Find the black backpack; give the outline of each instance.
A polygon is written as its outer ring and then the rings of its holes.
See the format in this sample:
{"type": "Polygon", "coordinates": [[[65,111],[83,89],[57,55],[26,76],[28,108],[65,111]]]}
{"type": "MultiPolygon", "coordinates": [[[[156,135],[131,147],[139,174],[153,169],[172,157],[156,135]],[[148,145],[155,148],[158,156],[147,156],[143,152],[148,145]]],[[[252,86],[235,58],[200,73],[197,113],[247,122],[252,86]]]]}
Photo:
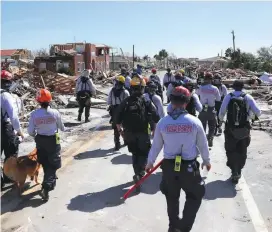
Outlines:
{"type": "Polygon", "coordinates": [[[230,93],[231,98],[229,104],[228,103],[227,116],[227,122],[228,126],[233,127],[243,127],[246,125],[247,121],[248,114],[247,109],[246,101],[245,99],[246,93],[242,93],[239,97],[234,97],[236,96],[232,93],[230,93]]]}
{"type": "Polygon", "coordinates": [[[194,116],[196,116],[196,111],[195,102],[193,97],[191,97],[189,102],[186,107],[186,111],[190,114],[194,116]]]}
{"type": "Polygon", "coordinates": [[[146,108],[147,104],[143,96],[139,97],[135,97],[133,96],[128,98],[123,118],[123,123],[124,128],[131,132],[143,132],[147,130],[147,126],[148,122],[146,113],[146,108]]]}

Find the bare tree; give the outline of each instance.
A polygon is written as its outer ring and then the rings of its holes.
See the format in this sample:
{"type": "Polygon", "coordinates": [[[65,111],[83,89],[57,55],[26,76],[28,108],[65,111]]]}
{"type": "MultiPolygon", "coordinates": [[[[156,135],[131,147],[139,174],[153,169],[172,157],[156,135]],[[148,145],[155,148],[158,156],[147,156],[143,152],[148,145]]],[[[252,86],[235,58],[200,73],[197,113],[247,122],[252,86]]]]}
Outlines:
{"type": "Polygon", "coordinates": [[[49,54],[46,48],[43,48],[39,49],[31,51],[32,55],[34,58],[37,57],[44,57],[49,56],[49,54]]]}

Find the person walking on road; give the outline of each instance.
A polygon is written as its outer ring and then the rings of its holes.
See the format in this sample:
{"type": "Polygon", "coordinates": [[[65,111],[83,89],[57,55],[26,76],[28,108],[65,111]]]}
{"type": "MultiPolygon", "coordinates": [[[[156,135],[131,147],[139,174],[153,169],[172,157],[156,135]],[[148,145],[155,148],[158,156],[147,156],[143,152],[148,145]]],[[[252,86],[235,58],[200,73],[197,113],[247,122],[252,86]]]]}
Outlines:
{"type": "Polygon", "coordinates": [[[208,122],[208,125],[209,129],[207,138],[209,147],[213,147],[213,140],[216,128],[217,120],[216,122],[216,117],[215,102],[221,100],[220,94],[218,88],[213,85],[212,84],[213,75],[209,71],[205,74],[203,86],[202,84],[197,91],[197,92],[200,97],[200,101],[203,106],[203,110],[199,113],[199,118],[202,123],[205,133],[206,131],[206,126],[208,122]]]}
{"type": "MultiPolygon", "coordinates": [[[[1,103],[0,101],[1,107],[1,154],[4,152],[5,157],[4,162],[11,156],[18,156],[19,148],[20,141],[18,136],[20,136],[23,140],[24,136],[19,120],[19,110],[15,99],[9,91],[13,81],[13,77],[11,73],[7,72],[6,70],[2,70],[1,73],[1,103]]],[[[2,172],[3,176],[1,176],[1,189],[7,183],[13,182],[2,172]]]]}
{"type": "Polygon", "coordinates": [[[92,96],[96,96],[96,88],[92,81],[89,77],[90,75],[90,71],[88,70],[84,70],[80,77],[77,80],[76,84],[76,88],[75,88],[77,100],[79,104],[78,119],[78,121],[81,121],[82,114],[85,107],[85,122],[89,122],[90,109],[91,105],[91,98],[92,96]]]}
{"type": "Polygon", "coordinates": [[[158,97],[159,95],[163,103],[163,89],[161,83],[160,77],[157,75],[157,71],[154,67],[151,71],[152,73],[152,75],[150,75],[149,80],[155,83],[157,86],[156,95],[157,93],[158,97]]]}
{"type": "Polygon", "coordinates": [[[124,88],[125,81],[125,77],[120,75],[121,76],[117,76],[115,81],[115,85],[110,91],[108,96],[107,103],[109,106],[109,110],[111,118],[112,124],[112,128],[114,131],[114,137],[115,149],[116,151],[120,149],[121,146],[120,141],[120,134],[117,129],[115,121],[115,117],[118,107],[124,99],[126,99],[130,95],[128,91],[124,88]]]}
{"type": "MultiPolygon", "coordinates": [[[[183,83],[183,87],[184,87],[190,91],[191,97],[189,102],[186,107],[186,111],[190,114],[194,116],[198,116],[196,115],[196,111],[201,112],[203,108],[198,96],[195,92],[194,89],[194,83],[191,82],[191,81],[184,84],[183,83]]],[[[173,108],[171,103],[170,103],[167,108],[167,112],[170,113],[173,111],[173,108]]]]}
{"type": "Polygon", "coordinates": [[[163,118],[165,116],[165,112],[163,107],[163,103],[160,97],[156,94],[157,86],[153,81],[148,81],[147,83],[146,90],[146,94],[145,92],[144,96],[146,99],[146,101],[151,101],[153,103],[157,110],[157,112],[160,118],[163,118]]]}
{"type": "Polygon", "coordinates": [[[227,116],[224,134],[225,134],[225,147],[227,158],[227,165],[231,170],[232,173],[231,178],[234,183],[238,183],[241,176],[241,172],[246,162],[247,156],[247,148],[250,144],[251,139],[250,134],[250,113],[253,113],[255,115],[255,119],[261,115],[261,110],[257,105],[254,99],[250,94],[246,94],[243,90],[244,85],[242,81],[236,80],[233,84],[234,91],[228,94],[224,99],[221,106],[219,114],[219,118],[222,122],[226,113],[227,113],[227,116]]]}
{"type": "MultiPolygon", "coordinates": [[[[168,89],[169,84],[175,81],[175,77],[174,77],[173,73],[172,73],[170,68],[167,68],[167,72],[164,76],[163,81],[163,86],[165,87],[162,89],[167,91],[168,89]]],[[[168,96],[167,99],[167,103],[170,103],[170,100],[168,96]]]]}
{"type": "Polygon", "coordinates": [[[152,169],[156,159],[162,148],[164,148],[164,159],[161,166],[162,170],[162,180],[160,186],[161,192],[165,195],[167,204],[167,209],[169,220],[169,228],[168,232],[189,232],[192,228],[203,197],[205,193],[205,189],[204,182],[201,177],[199,169],[199,162],[196,160],[199,150],[203,160],[202,169],[205,165],[208,171],[211,169],[208,146],[206,136],[202,125],[199,119],[191,115],[185,110],[190,98],[190,92],[182,86],[178,86],[173,89],[170,97],[173,110],[170,114],[159,121],[156,128],[152,146],[149,153],[146,171],[152,169]],[[179,220],[179,201],[181,188],[186,193],[186,200],[183,212],[183,218],[179,220]]]}
{"type": "Polygon", "coordinates": [[[60,138],[58,130],[64,131],[65,129],[64,125],[62,121],[60,113],[56,109],[51,109],[49,105],[52,99],[51,93],[45,89],[40,89],[37,94],[36,99],[40,104],[41,108],[36,110],[31,113],[29,122],[28,131],[29,135],[35,137],[36,146],[37,150],[38,162],[42,165],[44,173],[44,177],[42,185],[42,189],[40,193],[43,200],[48,201],[49,199],[49,191],[55,190],[56,182],[57,177],[55,172],[61,167],[61,163],[60,150],[61,152],[60,138]]]}
{"type": "Polygon", "coordinates": [[[131,81],[131,88],[132,94],[122,102],[118,108],[116,115],[116,125],[120,134],[123,135],[128,147],[128,151],[132,153],[132,162],[135,175],[133,177],[134,182],[137,183],[145,174],[145,167],[147,160],[148,153],[151,146],[151,142],[149,137],[148,128],[149,123],[153,129],[153,134],[157,122],[159,121],[159,117],[153,104],[151,104],[151,101],[146,101],[143,95],[146,84],[144,79],[139,76],[134,76],[131,81]],[[123,126],[124,130],[121,130],[123,126]]]}
{"type": "Polygon", "coordinates": [[[222,82],[221,75],[217,73],[217,74],[214,75],[213,85],[217,87],[219,91],[221,98],[221,100],[220,101],[216,101],[215,107],[217,114],[218,133],[221,134],[222,134],[222,125],[218,117],[220,108],[222,104],[222,102],[224,98],[228,93],[227,88],[222,82]]]}

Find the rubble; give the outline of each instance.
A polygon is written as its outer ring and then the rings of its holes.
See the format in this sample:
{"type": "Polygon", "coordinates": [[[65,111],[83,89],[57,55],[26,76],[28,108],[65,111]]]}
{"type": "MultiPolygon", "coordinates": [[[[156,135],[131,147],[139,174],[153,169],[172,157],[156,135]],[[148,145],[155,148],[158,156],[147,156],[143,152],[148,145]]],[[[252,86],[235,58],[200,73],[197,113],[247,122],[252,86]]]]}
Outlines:
{"type": "MultiPolygon", "coordinates": [[[[75,76],[69,76],[65,74],[55,73],[47,70],[40,73],[35,72],[33,68],[29,68],[29,64],[28,66],[19,67],[13,66],[9,66],[5,69],[10,72],[14,77],[15,82],[13,84],[10,91],[20,97],[23,102],[24,108],[24,112],[20,119],[22,120],[22,124],[26,124],[25,121],[28,121],[29,116],[32,111],[38,107],[38,104],[35,99],[38,88],[47,88],[52,94],[53,100],[50,104],[52,108],[61,109],[59,108],[73,107],[77,107],[78,105],[74,97],[75,93],[76,79],[78,78],[75,76]]],[[[113,84],[113,78],[116,74],[112,72],[103,73],[93,74],[92,78],[94,83],[97,85],[105,86],[113,84]]],[[[106,108],[106,100],[107,94],[101,91],[97,90],[97,94],[96,99],[92,97],[92,107],[97,107],[98,104],[101,104],[100,108],[106,108]]]]}

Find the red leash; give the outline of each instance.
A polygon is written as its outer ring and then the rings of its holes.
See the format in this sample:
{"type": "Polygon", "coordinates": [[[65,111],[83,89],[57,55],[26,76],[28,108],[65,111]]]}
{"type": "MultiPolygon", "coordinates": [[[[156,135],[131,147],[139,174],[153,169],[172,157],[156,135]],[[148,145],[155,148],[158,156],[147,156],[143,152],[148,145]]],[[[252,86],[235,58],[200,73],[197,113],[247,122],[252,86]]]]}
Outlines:
{"type": "Polygon", "coordinates": [[[131,193],[140,185],[152,174],[155,170],[161,166],[163,159],[154,167],[144,176],[135,184],[124,194],[123,199],[126,200],[131,193]]]}

